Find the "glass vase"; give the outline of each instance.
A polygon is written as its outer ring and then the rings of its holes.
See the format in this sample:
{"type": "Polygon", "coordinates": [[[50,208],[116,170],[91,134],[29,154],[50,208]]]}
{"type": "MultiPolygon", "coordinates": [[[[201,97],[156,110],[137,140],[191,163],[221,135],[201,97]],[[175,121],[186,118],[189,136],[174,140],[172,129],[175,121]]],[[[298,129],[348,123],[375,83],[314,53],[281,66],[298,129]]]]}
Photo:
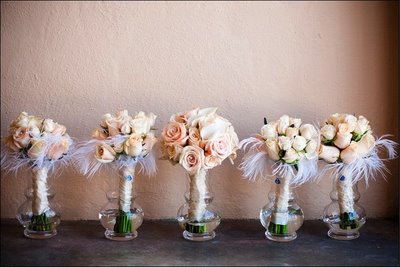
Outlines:
{"type": "Polygon", "coordinates": [[[269,201],[260,211],[260,219],[261,223],[266,230],[265,233],[266,238],[273,241],[284,242],[292,241],[298,237],[296,231],[302,226],[304,219],[303,211],[296,201],[297,196],[294,189],[290,184],[288,178],[276,178],[274,183],[268,195],[269,201]]]}
{"type": "Polygon", "coordinates": [[[137,230],[141,225],[143,221],[144,212],[135,200],[136,196],[134,188],[134,168],[126,168],[119,172],[119,177],[117,182],[116,179],[112,179],[110,189],[106,194],[108,202],[104,206],[99,213],[99,218],[102,225],[106,230],[104,234],[107,239],[118,241],[128,241],[136,238],[138,234],[137,230]]]}
{"type": "Polygon", "coordinates": [[[208,172],[207,170],[201,169],[197,174],[193,175],[187,174],[188,182],[188,189],[184,195],[185,203],[178,209],[177,219],[179,224],[183,230],[183,237],[188,240],[195,241],[205,241],[213,239],[216,235],[214,230],[220,225],[221,218],[220,214],[212,204],[213,196],[209,189],[208,172]]]}
{"type": "Polygon", "coordinates": [[[360,198],[360,194],[358,190],[358,184],[352,182],[351,178],[341,174],[339,178],[333,179],[332,190],[330,193],[331,203],[326,206],[323,213],[323,220],[327,225],[329,227],[328,236],[334,239],[341,240],[352,240],[359,237],[359,229],[366,223],[366,216],[364,208],[357,203],[360,198]]]}
{"type": "Polygon", "coordinates": [[[24,228],[24,235],[29,238],[36,239],[46,239],[57,235],[57,227],[61,221],[61,216],[59,212],[60,208],[58,204],[53,201],[55,194],[49,185],[47,168],[36,169],[36,168],[31,171],[31,177],[28,181],[28,185],[25,191],[25,195],[26,199],[19,208],[16,216],[18,220],[24,228]]]}

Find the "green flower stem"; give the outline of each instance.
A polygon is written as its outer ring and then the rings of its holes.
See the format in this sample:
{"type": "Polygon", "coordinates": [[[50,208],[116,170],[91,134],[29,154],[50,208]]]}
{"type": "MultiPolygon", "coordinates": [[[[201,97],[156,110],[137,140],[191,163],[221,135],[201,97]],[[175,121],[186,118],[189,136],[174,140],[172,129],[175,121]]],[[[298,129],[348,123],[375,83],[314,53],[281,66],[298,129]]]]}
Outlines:
{"type": "Polygon", "coordinates": [[[122,234],[130,233],[133,231],[132,228],[132,222],[130,214],[130,212],[124,212],[123,210],[119,210],[119,213],[117,217],[116,218],[116,222],[114,226],[114,232],[122,234]]]}
{"type": "Polygon", "coordinates": [[[49,223],[48,219],[45,213],[44,213],[40,215],[34,215],[31,217],[31,221],[28,227],[28,229],[35,231],[51,231],[51,223],[49,223]]]}
{"type": "Polygon", "coordinates": [[[207,228],[205,223],[200,223],[194,222],[198,225],[195,225],[190,223],[186,223],[185,230],[191,233],[202,234],[207,232],[207,228]]]}
{"type": "Polygon", "coordinates": [[[272,222],[270,222],[268,226],[268,231],[273,234],[287,234],[288,232],[288,226],[287,224],[285,225],[276,224],[272,222]]]}
{"type": "Polygon", "coordinates": [[[340,218],[339,227],[342,229],[347,230],[354,229],[358,227],[358,222],[353,218],[355,217],[353,212],[345,212],[341,214],[340,213],[340,218]]]}

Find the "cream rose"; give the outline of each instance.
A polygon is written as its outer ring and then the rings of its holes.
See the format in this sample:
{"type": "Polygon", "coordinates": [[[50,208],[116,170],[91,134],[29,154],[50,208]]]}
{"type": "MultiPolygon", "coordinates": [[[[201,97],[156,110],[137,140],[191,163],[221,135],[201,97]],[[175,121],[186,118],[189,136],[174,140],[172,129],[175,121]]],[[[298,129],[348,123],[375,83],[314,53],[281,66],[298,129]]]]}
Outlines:
{"type": "Polygon", "coordinates": [[[369,121],[363,116],[359,116],[359,118],[357,122],[355,127],[354,132],[359,135],[363,135],[366,131],[370,130],[369,121]]]}
{"type": "Polygon", "coordinates": [[[30,126],[28,129],[29,135],[32,137],[40,137],[41,133],[39,128],[35,126],[30,126]]]}
{"type": "Polygon", "coordinates": [[[95,130],[94,130],[92,134],[92,138],[100,140],[103,140],[107,138],[109,136],[102,130],[97,129],[95,130]]]}
{"type": "Polygon", "coordinates": [[[306,153],[305,156],[309,159],[315,158],[317,155],[317,149],[318,145],[316,141],[314,139],[310,139],[312,140],[309,140],[306,147],[305,148],[306,153]]]}
{"type": "Polygon", "coordinates": [[[124,122],[126,123],[122,124],[120,130],[122,134],[129,134],[131,133],[131,129],[130,124],[129,122],[124,122]]]}
{"type": "Polygon", "coordinates": [[[294,138],[299,135],[299,130],[298,128],[288,127],[286,130],[285,135],[290,138],[292,138],[290,139],[294,138]]]}
{"type": "Polygon", "coordinates": [[[261,129],[261,134],[265,139],[276,138],[277,136],[276,125],[266,124],[261,129]]]}
{"type": "Polygon", "coordinates": [[[354,141],[352,141],[349,146],[345,149],[341,151],[340,156],[341,159],[343,163],[348,164],[349,164],[355,161],[360,158],[360,155],[358,153],[358,143],[354,141]]]}
{"type": "Polygon", "coordinates": [[[278,142],[275,140],[277,139],[267,139],[265,142],[267,149],[267,153],[270,159],[276,161],[280,159],[279,153],[280,149],[279,150],[278,142]]]}
{"type": "Polygon", "coordinates": [[[45,119],[43,122],[43,131],[45,132],[52,133],[55,128],[55,124],[53,120],[51,119],[45,119]]]}
{"type": "Polygon", "coordinates": [[[348,126],[350,130],[350,132],[353,132],[357,124],[357,118],[355,116],[348,114],[347,114],[344,119],[344,122],[348,124],[350,126],[348,126]]]}
{"type": "Polygon", "coordinates": [[[44,140],[33,140],[31,143],[32,145],[28,151],[27,153],[29,158],[33,159],[37,159],[42,157],[45,155],[46,149],[46,144],[44,140]]]}
{"type": "Polygon", "coordinates": [[[217,108],[210,107],[212,108],[205,108],[197,110],[197,112],[191,112],[193,113],[189,115],[188,113],[187,118],[187,123],[189,126],[196,127],[199,125],[199,121],[202,120],[204,120],[208,118],[214,118],[216,115],[217,108]]]}
{"type": "Polygon", "coordinates": [[[360,141],[358,143],[358,151],[357,151],[361,158],[369,154],[371,150],[375,147],[375,139],[372,135],[372,134],[367,133],[369,134],[364,135],[360,141]]]}
{"type": "Polygon", "coordinates": [[[56,143],[51,145],[48,150],[47,153],[48,158],[49,158],[53,160],[57,160],[61,158],[68,150],[70,146],[70,144],[68,138],[66,137],[67,138],[62,138],[60,142],[56,143]]]}
{"type": "Polygon", "coordinates": [[[179,162],[182,166],[190,175],[194,175],[198,172],[200,168],[204,166],[204,150],[197,146],[187,146],[182,149],[180,156],[179,162]]]}
{"type": "Polygon", "coordinates": [[[23,148],[27,146],[29,143],[31,138],[26,128],[18,128],[13,135],[14,144],[19,148],[23,148]]]}
{"type": "Polygon", "coordinates": [[[167,154],[169,159],[174,161],[177,162],[179,161],[180,155],[183,149],[183,148],[181,145],[177,144],[173,144],[167,145],[169,144],[164,144],[165,153],[167,154]]]}
{"type": "Polygon", "coordinates": [[[340,151],[337,147],[331,146],[320,145],[319,156],[319,158],[324,160],[329,163],[333,163],[337,161],[339,157],[340,153],[340,151]]]}
{"type": "Polygon", "coordinates": [[[54,129],[52,133],[54,135],[64,135],[66,131],[66,127],[64,125],[56,123],[54,129]]]}
{"type": "Polygon", "coordinates": [[[107,113],[108,114],[104,114],[101,121],[100,126],[103,128],[107,129],[108,127],[109,121],[110,123],[113,119],[113,116],[111,114],[107,113]]]}
{"type": "Polygon", "coordinates": [[[143,139],[140,134],[136,133],[132,133],[129,137],[124,144],[124,152],[128,155],[134,157],[136,157],[140,155],[142,151],[143,147],[142,142],[143,144],[143,139]]]}
{"type": "Polygon", "coordinates": [[[152,132],[148,133],[143,141],[142,154],[143,157],[147,156],[150,152],[154,145],[157,141],[157,139],[154,135],[155,134],[151,133],[152,132]]]}
{"type": "Polygon", "coordinates": [[[335,136],[337,131],[336,132],[336,128],[333,125],[329,124],[325,124],[321,129],[321,134],[324,138],[324,139],[329,141],[334,139],[335,136]]]}
{"type": "Polygon", "coordinates": [[[302,122],[301,119],[297,118],[289,118],[289,127],[295,128],[299,128],[300,127],[302,122]]]}
{"type": "Polygon", "coordinates": [[[155,122],[155,120],[157,116],[152,113],[148,113],[147,115],[143,112],[139,112],[135,117],[134,119],[130,121],[130,124],[134,133],[141,134],[146,134],[150,131],[152,126],[154,126],[155,122]]]}
{"type": "Polygon", "coordinates": [[[338,132],[334,141],[334,143],[338,148],[343,149],[350,145],[351,140],[352,138],[352,134],[350,133],[344,133],[338,132]]]}
{"type": "Polygon", "coordinates": [[[188,137],[186,129],[185,124],[172,121],[171,121],[164,127],[162,131],[162,135],[166,143],[170,144],[174,144],[185,145],[187,141],[188,137]]]}
{"type": "Polygon", "coordinates": [[[290,164],[294,163],[300,159],[300,155],[292,148],[290,148],[290,149],[286,151],[284,157],[282,158],[286,163],[290,164]]]}
{"type": "Polygon", "coordinates": [[[279,136],[278,139],[278,144],[280,148],[281,149],[286,151],[286,150],[290,149],[292,145],[292,141],[289,137],[283,136],[279,136]]]}
{"type": "Polygon", "coordinates": [[[284,115],[278,120],[277,129],[278,134],[285,134],[286,128],[289,127],[289,119],[290,119],[288,115],[284,115]]]}
{"type": "Polygon", "coordinates": [[[200,135],[203,140],[211,140],[216,138],[223,133],[227,132],[228,129],[231,124],[230,123],[230,122],[223,118],[217,115],[213,115],[215,116],[208,116],[199,119],[199,123],[200,135]]]}
{"type": "Polygon", "coordinates": [[[6,147],[7,145],[11,150],[15,152],[19,151],[20,148],[15,145],[14,140],[12,136],[7,136],[5,140],[6,147]]]}
{"type": "Polygon", "coordinates": [[[109,163],[113,161],[114,161],[116,153],[115,152],[112,147],[107,144],[103,143],[99,143],[101,144],[97,144],[95,154],[95,158],[99,161],[103,163],[109,163]]]}
{"type": "Polygon", "coordinates": [[[311,139],[316,138],[318,134],[317,131],[313,125],[309,124],[303,124],[300,128],[300,132],[301,136],[302,136],[308,140],[311,139]]]}
{"type": "Polygon", "coordinates": [[[345,114],[335,113],[336,114],[333,114],[328,118],[327,122],[334,125],[336,127],[337,127],[339,123],[343,123],[345,118],[345,114]]]}
{"type": "Polygon", "coordinates": [[[293,141],[292,146],[293,149],[295,149],[295,151],[300,151],[304,150],[307,145],[307,140],[302,136],[296,136],[293,141]]]}

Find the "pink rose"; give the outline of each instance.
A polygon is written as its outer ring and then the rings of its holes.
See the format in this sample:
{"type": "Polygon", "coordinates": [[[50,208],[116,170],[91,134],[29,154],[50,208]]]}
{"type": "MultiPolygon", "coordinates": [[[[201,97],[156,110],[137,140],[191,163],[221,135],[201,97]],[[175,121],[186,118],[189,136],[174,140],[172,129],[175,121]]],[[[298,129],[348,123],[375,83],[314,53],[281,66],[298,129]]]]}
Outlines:
{"type": "Polygon", "coordinates": [[[176,144],[185,145],[187,141],[188,137],[186,129],[185,124],[172,121],[171,121],[163,128],[162,135],[166,143],[172,144],[176,144]]]}
{"type": "Polygon", "coordinates": [[[204,150],[197,146],[190,146],[190,145],[183,148],[179,161],[181,165],[190,175],[194,175],[198,172],[200,168],[204,166],[204,150]]]}
{"type": "Polygon", "coordinates": [[[223,160],[229,156],[232,152],[232,148],[230,140],[230,137],[226,134],[224,134],[206,143],[205,150],[207,155],[211,155],[219,158],[223,160]]]}
{"type": "Polygon", "coordinates": [[[205,156],[204,163],[205,170],[206,169],[210,169],[215,167],[219,165],[221,165],[222,161],[221,158],[211,155],[207,155],[209,156],[205,156]]]}

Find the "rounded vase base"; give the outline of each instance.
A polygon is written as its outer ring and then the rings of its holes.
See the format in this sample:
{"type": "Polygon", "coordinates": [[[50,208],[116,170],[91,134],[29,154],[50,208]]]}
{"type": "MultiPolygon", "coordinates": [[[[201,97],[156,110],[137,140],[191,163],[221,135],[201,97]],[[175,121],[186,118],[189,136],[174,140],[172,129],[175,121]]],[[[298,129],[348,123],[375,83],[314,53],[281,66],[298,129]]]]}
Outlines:
{"type": "Polygon", "coordinates": [[[296,232],[295,232],[291,234],[284,234],[286,235],[278,234],[273,234],[268,231],[265,231],[265,235],[267,239],[278,242],[289,242],[294,240],[298,237],[297,236],[296,232]]]}
{"type": "Polygon", "coordinates": [[[357,239],[360,235],[358,231],[354,231],[350,233],[335,233],[334,231],[330,230],[329,230],[327,234],[330,237],[337,240],[350,240],[357,239]]]}
{"type": "Polygon", "coordinates": [[[129,233],[123,234],[115,233],[114,231],[106,230],[104,234],[106,238],[111,240],[118,241],[129,241],[135,239],[138,235],[137,231],[133,232],[134,233],[129,233]]]}
{"type": "Polygon", "coordinates": [[[24,232],[24,236],[33,239],[47,239],[52,237],[56,235],[57,235],[57,230],[47,231],[35,231],[27,229],[25,229],[24,232]]]}
{"type": "Polygon", "coordinates": [[[188,232],[189,231],[184,231],[183,233],[183,237],[188,240],[193,241],[205,241],[213,239],[216,236],[215,231],[213,231],[208,233],[204,233],[200,234],[188,232]]]}

